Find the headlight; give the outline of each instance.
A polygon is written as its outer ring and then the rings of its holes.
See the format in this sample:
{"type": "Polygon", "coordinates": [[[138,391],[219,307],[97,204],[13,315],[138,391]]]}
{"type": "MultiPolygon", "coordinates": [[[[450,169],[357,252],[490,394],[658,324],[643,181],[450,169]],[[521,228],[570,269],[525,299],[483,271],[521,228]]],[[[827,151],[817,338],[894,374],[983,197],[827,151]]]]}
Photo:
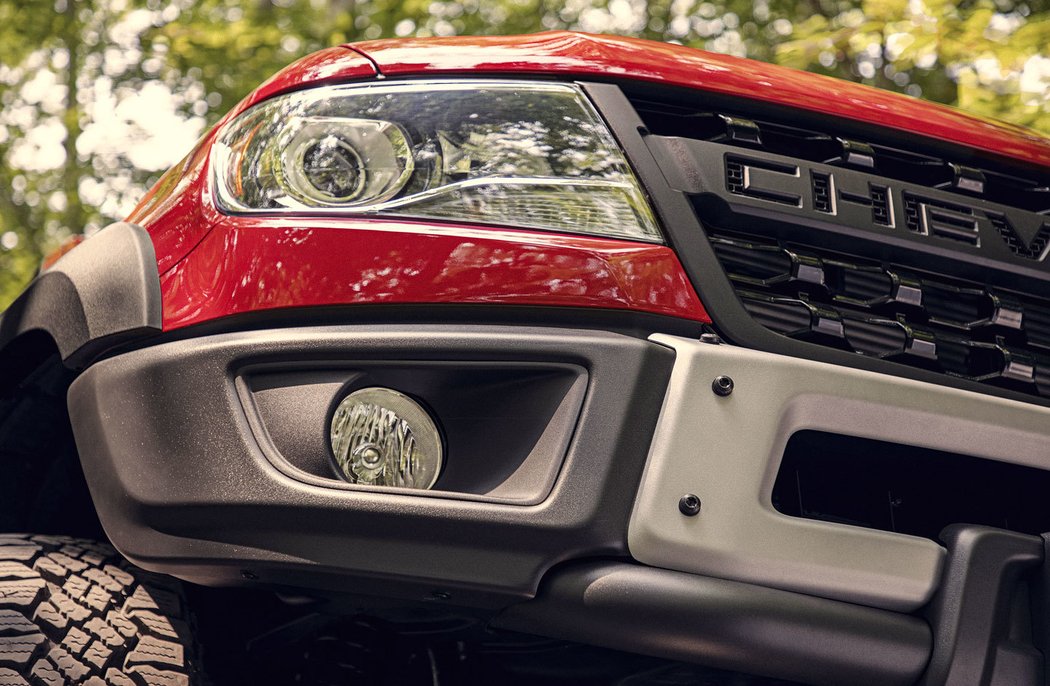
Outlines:
{"type": "Polygon", "coordinates": [[[233,213],[356,215],[392,215],[489,223],[655,241],[662,237],[637,181],[611,135],[579,88],[573,85],[525,82],[446,81],[334,86],[296,92],[259,104],[233,120],[220,135],[213,154],[216,195],[221,209],[233,213]]]}

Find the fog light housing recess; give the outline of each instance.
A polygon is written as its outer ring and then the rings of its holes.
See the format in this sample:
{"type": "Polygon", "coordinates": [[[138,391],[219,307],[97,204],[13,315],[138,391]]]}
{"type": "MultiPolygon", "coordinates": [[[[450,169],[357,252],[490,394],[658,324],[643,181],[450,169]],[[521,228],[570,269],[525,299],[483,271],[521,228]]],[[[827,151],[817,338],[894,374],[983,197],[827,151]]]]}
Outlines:
{"type": "Polygon", "coordinates": [[[426,409],[407,395],[388,388],[372,387],[357,390],[349,394],[339,403],[331,419],[330,438],[334,457],[342,476],[349,482],[364,485],[427,489],[432,487],[440,474],[443,462],[443,444],[437,424],[426,409]]]}

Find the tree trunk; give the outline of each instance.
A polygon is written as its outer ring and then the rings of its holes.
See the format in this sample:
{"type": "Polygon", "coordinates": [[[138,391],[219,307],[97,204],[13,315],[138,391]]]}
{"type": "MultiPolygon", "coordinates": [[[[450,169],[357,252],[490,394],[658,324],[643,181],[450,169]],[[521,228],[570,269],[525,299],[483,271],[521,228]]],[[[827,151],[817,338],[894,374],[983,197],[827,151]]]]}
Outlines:
{"type": "Polygon", "coordinates": [[[68,53],[68,63],[65,74],[65,84],[67,88],[67,95],[64,122],[66,133],[64,145],[66,155],[62,178],[62,186],[66,199],[66,207],[63,219],[64,226],[73,233],[83,232],[83,211],[79,197],[79,184],[81,173],[76,147],[81,130],[77,80],[80,72],[80,38],[81,24],[77,12],[90,4],[67,0],[64,15],[62,39],[68,53]]]}

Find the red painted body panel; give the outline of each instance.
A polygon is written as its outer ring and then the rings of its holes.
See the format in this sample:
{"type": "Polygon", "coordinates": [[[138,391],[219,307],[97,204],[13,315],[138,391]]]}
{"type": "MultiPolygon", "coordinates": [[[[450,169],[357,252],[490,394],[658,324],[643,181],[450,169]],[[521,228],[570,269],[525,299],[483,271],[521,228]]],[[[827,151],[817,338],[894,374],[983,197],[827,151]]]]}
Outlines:
{"type": "Polygon", "coordinates": [[[202,138],[184,160],[165,173],[128,217],[127,221],[143,226],[150,233],[157,259],[159,273],[163,274],[189,253],[224,215],[217,210],[211,201],[207,178],[210,146],[219,125],[202,138]]]}
{"type": "Polygon", "coordinates": [[[634,242],[539,232],[402,221],[297,219],[229,217],[220,222],[189,256],[161,278],[166,331],[232,314],[277,308],[343,304],[424,303],[473,303],[626,309],[679,317],[701,322],[710,321],[671,248],[634,242]]]}
{"type": "Polygon", "coordinates": [[[370,78],[377,74],[373,63],[354,50],[343,47],[333,47],[305,56],[277,73],[261,85],[240,104],[236,109],[240,111],[279,92],[284,92],[307,86],[314,86],[335,81],[343,81],[370,78]]]}
{"type": "Polygon", "coordinates": [[[370,41],[351,46],[374,60],[383,75],[392,77],[431,74],[550,74],[607,79],[632,79],[706,90],[895,128],[1050,167],[1050,139],[1027,129],[969,115],[959,110],[854,83],[754,61],[654,41],[566,32],[549,32],[521,37],[461,37],[370,41]]]}

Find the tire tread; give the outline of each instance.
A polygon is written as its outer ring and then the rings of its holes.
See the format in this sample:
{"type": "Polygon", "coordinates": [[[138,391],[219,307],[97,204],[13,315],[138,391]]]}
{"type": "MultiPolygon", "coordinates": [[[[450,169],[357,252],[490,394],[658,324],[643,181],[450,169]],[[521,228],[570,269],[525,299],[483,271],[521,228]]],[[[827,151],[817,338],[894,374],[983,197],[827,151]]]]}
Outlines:
{"type": "Polygon", "coordinates": [[[200,683],[190,619],[178,581],[135,569],[107,545],[60,536],[0,534],[0,686],[191,686],[200,683]]]}

